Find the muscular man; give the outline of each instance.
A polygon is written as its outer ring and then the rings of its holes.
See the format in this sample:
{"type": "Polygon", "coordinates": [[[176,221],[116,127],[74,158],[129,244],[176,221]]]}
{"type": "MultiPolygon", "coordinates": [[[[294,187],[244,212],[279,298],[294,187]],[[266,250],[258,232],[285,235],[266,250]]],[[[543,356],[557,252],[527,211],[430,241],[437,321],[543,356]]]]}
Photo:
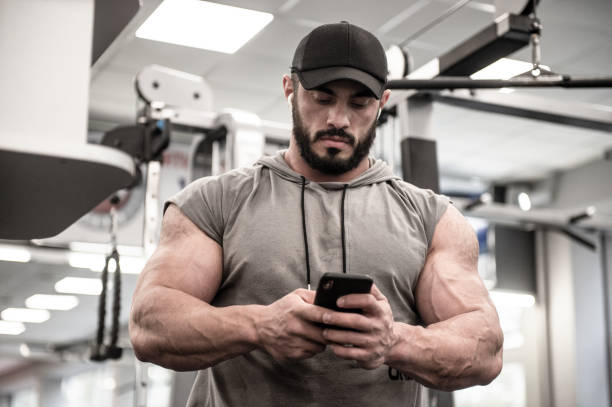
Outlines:
{"type": "Polygon", "coordinates": [[[502,363],[502,338],[497,313],[477,272],[478,243],[470,226],[446,198],[400,180],[385,163],[367,156],[375,134],[377,116],[390,96],[385,88],[387,69],[383,47],[371,33],[344,22],[317,27],[299,43],[294,56],[291,76],[285,75],[282,84],[293,113],[293,133],[289,149],[262,159],[252,167],[197,180],[167,202],[160,243],[140,277],[132,305],[130,335],[137,357],[174,370],[199,370],[188,405],[242,405],[377,406],[417,405],[421,383],[437,389],[451,390],[490,382],[499,374],[502,363]],[[306,289],[326,271],[367,274],[376,282],[369,294],[351,294],[339,299],[338,306],[361,309],[363,314],[335,312],[313,305],[314,292],[306,289]],[[321,328],[321,323],[349,329],[321,328]]]}

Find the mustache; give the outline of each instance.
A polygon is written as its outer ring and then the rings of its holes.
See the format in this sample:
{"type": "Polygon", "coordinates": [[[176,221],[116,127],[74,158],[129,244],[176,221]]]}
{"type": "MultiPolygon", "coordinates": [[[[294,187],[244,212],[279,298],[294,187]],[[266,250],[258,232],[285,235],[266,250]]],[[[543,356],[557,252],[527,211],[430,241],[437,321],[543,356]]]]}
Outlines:
{"type": "Polygon", "coordinates": [[[355,137],[351,134],[346,132],[342,129],[333,128],[333,129],[324,130],[316,131],[314,139],[315,142],[319,140],[324,137],[334,136],[343,138],[346,143],[353,145],[355,144],[355,137]]]}

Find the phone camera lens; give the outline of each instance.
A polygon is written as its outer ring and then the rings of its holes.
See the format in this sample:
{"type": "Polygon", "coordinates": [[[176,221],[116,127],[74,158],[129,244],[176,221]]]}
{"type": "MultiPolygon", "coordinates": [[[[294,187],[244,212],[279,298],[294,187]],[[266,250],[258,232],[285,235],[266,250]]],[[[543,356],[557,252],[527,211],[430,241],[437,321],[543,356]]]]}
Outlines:
{"type": "Polygon", "coordinates": [[[324,290],[328,290],[332,289],[334,281],[332,280],[328,280],[323,283],[323,288],[324,290]]]}

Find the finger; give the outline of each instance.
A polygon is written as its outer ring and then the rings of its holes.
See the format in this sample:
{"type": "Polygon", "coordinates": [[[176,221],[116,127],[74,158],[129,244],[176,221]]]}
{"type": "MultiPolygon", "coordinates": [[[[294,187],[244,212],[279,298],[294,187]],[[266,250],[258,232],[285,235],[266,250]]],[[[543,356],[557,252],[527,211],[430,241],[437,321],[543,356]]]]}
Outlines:
{"type": "Polygon", "coordinates": [[[308,321],[302,320],[300,324],[299,323],[299,328],[292,333],[297,336],[319,344],[325,344],[328,342],[323,335],[324,328],[320,326],[315,325],[308,321]]]}
{"type": "Polygon", "coordinates": [[[298,349],[302,349],[304,352],[309,353],[313,355],[324,351],[327,345],[328,344],[323,344],[303,339],[298,342],[297,347],[298,349]]]}
{"type": "Polygon", "coordinates": [[[363,310],[365,313],[370,314],[377,315],[381,313],[381,310],[377,300],[372,294],[349,294],[338,299],[337,305],[342,308],[350,309],[355,308],[363,310]]]}
{"type": "Polygon", "coordinates": [[[386,300],[386,298],[378,288],[375,284],[373,284],[370,293],[378,300],[386,300]]]}
{"type": "Polygon", "coordinates": [[[344,359],[353,360],[360,362],[368,361],[372,359],[369,352],[363,348],[355,347],[348,347],[343,345],[337,344],[330,344],[329,347],[337,357],[344,359]]]}
{"type": "Polygon", "coordinates": [[[340,358],[350,360],[354,360],[358,363],[360,367],[371,370],[376,368],[383,364],[383,359],[375,356],[368,351],[364,349],[356,347],[348,347],[341,345],[328,345],[335,355],[340,358]]]}
{"type": "Polygon", "coordinates": [[[304,320],[314,324],[323,324],[323,317],[329,310],[329,309],[322,307],[310,304],[304,304],[296,310],[296,315],[304,320]]]}
{"type": "Polygon", "coordinates": [[[363,333],[353,331],[338,329],[326,328],[328,329],[323,330],[323,337],[329,342],[342,345],[345,344],[350,344],[358,347],[365,348],[372,346],[373,344],[372,338],[368,335],[363,333]]]}
{"type": "Polygon", "coordinates": [[[327,325],[337,326],[343,328],[351,329],[364,332],[371,332],[374,328],[374,324],[371,319],[361,314],[345,312],[337,312],[328,310],[323,315],[322,322],[327,325]]]}
{"type": "Polygon", "coordinates": [[[283,357],[296,360],[309,358],[315,355],[324,351],[326,347],[326,345],[315,343],[307,340],[296,338],[291,344],[290,346],[285,346],[281,349],[279,349],[279,353],[284,356],[283,357]]]}

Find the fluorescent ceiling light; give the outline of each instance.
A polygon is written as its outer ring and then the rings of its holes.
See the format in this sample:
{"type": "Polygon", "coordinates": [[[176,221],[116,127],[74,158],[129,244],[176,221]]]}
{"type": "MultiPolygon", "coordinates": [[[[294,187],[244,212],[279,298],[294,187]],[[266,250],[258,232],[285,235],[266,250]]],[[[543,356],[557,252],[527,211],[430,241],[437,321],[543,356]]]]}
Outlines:
{"type": "MultiPolygon", "coordinates": [[[[70,250],[76,252],[81,252],[99,254],[105,255],[109,253],[111,249],[111,243],[100,243],[80,242],[70,242],[69,245],[70,250]]],[[[135,256],[143,256],[143,249],[141,246],[123,245],[117,245],[117,250],[120,255],[135,256]]]]}
{"type": "Polygon", "coordinates": [[[25,300],[26,307],[36,309],[59,310],[69,310],[75,308],[79,302],[77,296],[67,295],[55,295],[35,294],[25,300]]]}
{"type": "Polygon", "coordinates": [[[141,257],[130,257],[124,256],[120,258],[120,265],[122,273],[131,274],[139,274],[143,269],[146,263],[145,259],[141,257]]]}
{"type": "Polygon", "coordinates": [[[0,261],[25,262],[29,262],[31,259],[31,254],[29,250],[25,248],[19,247],[15,247],[8,245],[2,245],[0,248],[0,261]]]}
{"type": "Polygon", "coordinates": [[[60,293],[65,293],[89,295],[99,295],[102,290],[102,284],[100,279],[96,278],[65,277],[55,284],[55,290],[60,293]]]}
{"type": "Polygon", "coordinates": [[[136,36],[140,38],[203,49],[233,54],[268,24],[273,20],[272,14],[199,0],[165,0],[160,5],[149,17],[136,32],[136,36]]]}
{"type": "MultiPolygon", "coordinates": [[[[68,262],[71,267],[89,269],[96,272],[101,272],[104,268],[106,259],[106,255],[91,253],[85,253],[71,252],[68,256],[68,262]]],[[[128,256],[124,256],[120,255],[120,260],[121,272],[128,274],[139,274],[142,270],[146,262],[144,257],[128,256]]],[[[116,268],[113,259],[109,263],[109,272],[113,273],[116,268]]]]}
{"type": "Polygon", "coordinates": [[[22,343],[19,348],[20,353],[23,357],[27,358],[31,355],[31,351],[29,347],[26,343],[22,343]]]}
{"type": "Polygon", "coordinates": [[[528,211],[530,210],[532,205],[531,204],[530,196],[526,193],[525,192],[521,192],[518,196],[518,202],[520,209],[524,211],[528,211]]]}
{"type": "Polygon", "coordinates": [[[524,293],[508,292],[504,291],[492,290],[490,292],[490,296],[496,307],[503,308],[512,308],[510,307],[519,308],[527,308],[532,307],[535,303],[535,299],[533,295],[524,293]]]}
{"type": "Polygon", "coordinates": [[[93,271],[103,271],[105,264],[105,257],[103,254],[85,253],[72,252],[68,254],[68,262],[71,267],[78,268],[82,268],[89,269],[93,271]]]}
{"type": "MultiPolygon", "coordinates": [[[[506,58],[502,58],[498,60],[470,76],[473,79],[499,79],[506,80],[531,70],[533,67],[532,63],[506,58]]],[[[550,70],[549,66],[540,65],[543,69],[550,70]]]]}
{"type": "Polygon", "coordinates": [[[25,327],[23,323],[19,322],[15,322],[5,321],[0,320],[0,334],[9,335],[18,335],[24,332],[25,331],[25,327]]]}
{"type": "Polygon", "coordinates": [[[50,318],[50,314],[48,310],[35,309],[21,308],[7,308],[0,313],[3,320],[17,322],[41,323],[46,321],[50,318]]]}

